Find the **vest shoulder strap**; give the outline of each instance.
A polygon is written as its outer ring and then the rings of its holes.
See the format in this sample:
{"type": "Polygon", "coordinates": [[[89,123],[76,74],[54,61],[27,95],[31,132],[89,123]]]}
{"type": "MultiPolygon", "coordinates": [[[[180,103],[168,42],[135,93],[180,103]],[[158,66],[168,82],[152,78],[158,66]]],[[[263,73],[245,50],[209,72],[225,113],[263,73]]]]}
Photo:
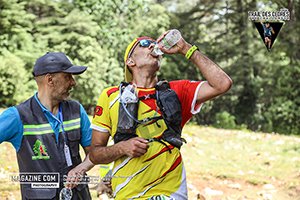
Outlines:
{"type": "Polygon", "coordinates": [[[159,91],[163,91],[169,89],[170,89],[170,85],[168,81],[167,80],[163,80],[161,81],[160,81],[156,84],[155,89],[159,91]]]}

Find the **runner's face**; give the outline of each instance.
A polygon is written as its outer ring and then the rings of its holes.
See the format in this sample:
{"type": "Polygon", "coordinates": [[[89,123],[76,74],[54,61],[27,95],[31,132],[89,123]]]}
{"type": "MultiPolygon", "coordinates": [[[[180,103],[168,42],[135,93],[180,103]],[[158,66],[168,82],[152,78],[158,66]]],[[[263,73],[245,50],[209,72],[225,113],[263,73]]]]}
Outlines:
{"type": "Polygon", "coordinates": [[[139,45],[137,45],[132,54],[132,59],[134,59],[136,66],[139,67],[149,66],[155,70],[153,71],[157,71],[159,69],[160,65],[161,56],[154,56],[150,53],[153,51],[154,44],[152,44],[148,47],[143,47],[139,45]]]}

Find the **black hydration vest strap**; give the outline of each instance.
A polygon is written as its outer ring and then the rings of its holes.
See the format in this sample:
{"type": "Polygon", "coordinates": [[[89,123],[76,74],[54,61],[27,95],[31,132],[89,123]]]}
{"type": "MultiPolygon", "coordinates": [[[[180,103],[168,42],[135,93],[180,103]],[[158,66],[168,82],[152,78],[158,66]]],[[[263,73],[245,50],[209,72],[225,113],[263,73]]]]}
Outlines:
{"type": "MultiPolygon", "coordinates": [[[[150,121],[156,121],[160,119],[164,119],[167,128],[164,132],[161,139],[156,139],[152,141],[157,141],[167,146],[162,140],[166,141],[175,147],[180,148],[185,141],[184,138],[181,138],[181,134],[182,130],[181,125],[182,118],[181,113],[181,104],[175,91],[171,89],[169,83],[166,81],[159,81],[155,87],[156,91],[156,95],[151,95],[144,97],[139,98],[139,100],[150,98],[155,98],[158,106],[162,113],[162,116],[147,118],[143,120],[137,120],[137,116],[138,106],[139,102],[135,103],[129,103],[125,104],[120,101],[119,113],[117,130],[114,136],[114,141],[115,143],[137,137],[136,130],[138,124],[144,124],[150,121]]],[[[121,96],[124,89],[129,83],[122,82],[120,86],[120,94],[121,96]]]]}
{"type": "Polygon", "coordinates": [[[182,146],[183,142],[186,142],[184,138],[181,138],[181,134],[182,130],[181,126],[182,118],[181,113],[182,115],[181,104],[177,95],[175,91],[171,89],[169,83],[166,81],[161,81],[156,84],[157,103],[162,113],[163,118],[167,127],[162,136],[162,139],[166,141],[172,145],[178,148],[182,146]]]}
{"type": "Polygon", "coordinates": [[[169,153],[171,153],[171,149],[162,139],[156,138],[150,138],[152,139],[147,139],[149,143],[150,142],[154,142],[154,141],[158,142],[162,144],[168,149],[169,153]]]}

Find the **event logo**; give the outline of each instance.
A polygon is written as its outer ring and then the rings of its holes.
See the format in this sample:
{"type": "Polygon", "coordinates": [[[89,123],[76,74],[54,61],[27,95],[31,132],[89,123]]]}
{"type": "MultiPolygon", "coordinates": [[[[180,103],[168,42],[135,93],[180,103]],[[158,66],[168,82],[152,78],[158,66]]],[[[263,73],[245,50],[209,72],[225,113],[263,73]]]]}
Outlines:
{"type": "Polygon", "coordinates": [[[249,11],[248,14],[248,19],[254,22],[256,28],[260,35],[262,40],[268,51],[271,51],[273,45],[284,23],[284,21],[290,20],[290,13],[288,9],[284,8],[277,11],[249,11]]]}
{"type": "Polygon", "coordinates": [[[32,160],[39,160],[41,159],[46,160],[50,159],[50,157],[47,152],[47,150],[45,146],[46,145],[43,145],[42,141],[41,141],[37,139],[33,147],[33,150],[35,154],[36,155],[32,156],[32,160]]]}

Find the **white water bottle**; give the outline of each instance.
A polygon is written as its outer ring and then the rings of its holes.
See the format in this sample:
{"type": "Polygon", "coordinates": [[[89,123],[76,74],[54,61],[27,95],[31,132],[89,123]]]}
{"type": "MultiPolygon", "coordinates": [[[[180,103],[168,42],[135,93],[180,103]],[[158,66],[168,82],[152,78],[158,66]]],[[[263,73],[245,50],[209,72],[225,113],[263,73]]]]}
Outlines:
{"type": "Polygon", "coordinates": [[[180,31],[176,29],[173,29],[168,32],[168,33],[159,43],[155,45],[153,50],[151,54],[155,56],[162,55],[163,55],[163,52],[159,49],[158,45],[160,44],[163,48],[168,50],[169,49],[175,45],[182,37],[180,31]]]}

